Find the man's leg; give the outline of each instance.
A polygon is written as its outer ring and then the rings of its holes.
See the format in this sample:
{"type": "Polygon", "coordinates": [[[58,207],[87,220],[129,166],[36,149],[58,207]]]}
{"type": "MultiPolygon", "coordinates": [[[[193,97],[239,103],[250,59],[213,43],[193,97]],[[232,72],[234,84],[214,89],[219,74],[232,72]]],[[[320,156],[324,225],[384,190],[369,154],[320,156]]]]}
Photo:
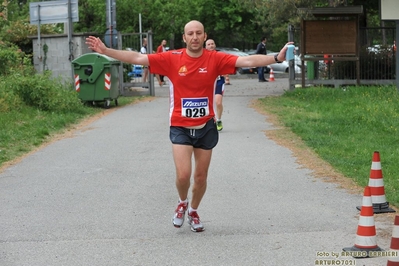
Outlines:
{"type": "Polygon", "coordinates": [[[191,231],[196,232],[201,232],[205,230],[205,229],[200,220],[197,210],[204,195],[207,187],[207,181],[208,171],[210,163],[211,158],[212,150],[207,150],[196,148],[194,150],[195,165],[194,176],[194,182],[192,190],[192,196],[191,205],[188,210],[188,216],[187,220],[190,225],[191,231]]]}
{"type": "Polygon", "coordinates": [[[147,82],[148,74],[148,68],[146,67],[144,67],[143,72],[143,77],[142,82],[147,82]]]}
{"type": "Polygon", "coordinates": [[[265,80],[264,73],[264,67],[262,67],[260,68],[261,76],[261,80],[265,80]]]}
{"type": "Polygon", "coordinates": [[[176,171],[176,186],[179,196],[181,200],[186,200],[188,195],[188,191],[190,186],[190,181],[192,169],[192,156],[194,148],[188,145],[184,145],[172,144],[173,155],[176,171]]]}
{"type": "Polygon", "coordinates": [[[160,75],[159,74],[155,74],[157,80],[160,86],[164,85],[163,84],[160,78],[160,75]]]}
{"type": "Polygon", "coordinates": [[[216,116],[217,120],[216,122],[217,126],[217,130],[220,131],[223,129],[223,125],[221,120],[223,109],[223,103],[222,105],[223,95],[221,94],[215,94],[214,99],[215,99],[216,109],[216,116]]]}
{"type": "Polygon", "coordinates": [[[185,214],[188,208],[188,191],[190,186],[191,170],[191,160],[193,152],[193,147],[188,145],[172,144],[173,156],[175,164],[176,172],[176,177],[175,184],[178,191],[179,197],[179,201],[172,220],[174,227],[180,228],[184,224],[185,214]]]}
{"type": "Polygon", "coordinates": [[[221,120],[223,109],[223,103],[222,105],[223,96],[220,94],[215,94],[215,98],[214,96],[216,107],[216,116],[217,120],[221,120]]]}
{"type": "Polygon", "coordinates": [[[224,75],[225,79],[225,85],[231,85],[229,75],[224,75]]]}
{"type": "Polygon", "coordinates": [[[194,178],[194,184],[192,190],[192,195],[191,206],[194,210],[198,208],[207,188],[207,181],[208,171],[211,159],[212,150],[207,150],[196,148],[194,150],[195,165],[194,178]]]}
{"type": "Polygon", "coordinates": [[[264,79],[263,70],[263,68],[262,67],[258,67],[258,80],[261,81],[264,79]]]}

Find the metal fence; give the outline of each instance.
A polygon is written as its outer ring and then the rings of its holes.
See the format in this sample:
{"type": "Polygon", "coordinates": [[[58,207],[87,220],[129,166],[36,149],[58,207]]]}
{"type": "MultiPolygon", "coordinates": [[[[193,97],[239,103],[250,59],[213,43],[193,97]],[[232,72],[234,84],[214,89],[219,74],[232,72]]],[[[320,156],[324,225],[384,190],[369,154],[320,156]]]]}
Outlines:
{"type": "MultiPolygon", "coordinates": [[[[125,63],[121,63],[119,69],[120,90],[122,95],[127,96],[131,96],[148,95],[155,96],[154,79],[154,74],[149,73],[148,69],[141,65],[134,65],[125,63]],[[148,70],[148,78],[144,81],[144,72],[148,70]]],[[[147,53],[151,53],[154,52],[153,39],[153,34],[150,32],[146,32],[142,33],[118,33],[116,40],[118,44],[116,49],[123,50],[130,50],[139,52],[142,46],[143,40],[145,38],[147,38],[147,53]]]]}
{"type": "MultiPolygon", "coordinates": [[[[340,55],[326,55],[322,58],[309,56],[306,57],[299,54],[300,48],[298,47],[297,54],[299,55],[293,64],[297,64],[301,70],[290,74],[290,87],[316,85],[331,86],[338,87],[344,85],[365,85],[380,84],[382,85],[395,84],[396,77],[395,73],[396,57],[395,33],[396,31],[395,27],[385,27],[377,28],[359,28],[359,56],[358,60],[345,60],[345,57],[340,55]]],[[[292,27],[289,28],[289,37],[300,47],[301,34],[301,29],[292,27]]]]}

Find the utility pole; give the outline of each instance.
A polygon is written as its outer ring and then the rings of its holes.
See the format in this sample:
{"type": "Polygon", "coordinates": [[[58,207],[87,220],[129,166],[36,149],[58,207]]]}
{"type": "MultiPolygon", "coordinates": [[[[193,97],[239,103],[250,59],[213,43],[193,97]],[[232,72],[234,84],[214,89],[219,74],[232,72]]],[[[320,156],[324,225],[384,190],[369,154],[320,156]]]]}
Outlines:
{"type": "Polygon", "coordinates": [[[105,36],[109,38],[109,47],[114,48],[115,45],[117,45],[117,40],[116,42],[117,35],[116,26],[116,1],[114,0],[106,0],[106,25],[107,31],[106,35],[108,34],[110,36],[105,36]]]}

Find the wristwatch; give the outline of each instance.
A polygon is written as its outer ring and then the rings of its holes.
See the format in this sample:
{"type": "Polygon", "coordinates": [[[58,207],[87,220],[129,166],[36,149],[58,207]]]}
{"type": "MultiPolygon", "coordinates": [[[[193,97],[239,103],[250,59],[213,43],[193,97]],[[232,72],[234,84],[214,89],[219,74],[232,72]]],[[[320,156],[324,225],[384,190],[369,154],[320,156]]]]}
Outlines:
{"type": "Polygon", "coordinates": [[[276,63],[281,63],[283,62],[278,60],[278,55],[280,54],[275,54],[274,57],[276,63]]]}

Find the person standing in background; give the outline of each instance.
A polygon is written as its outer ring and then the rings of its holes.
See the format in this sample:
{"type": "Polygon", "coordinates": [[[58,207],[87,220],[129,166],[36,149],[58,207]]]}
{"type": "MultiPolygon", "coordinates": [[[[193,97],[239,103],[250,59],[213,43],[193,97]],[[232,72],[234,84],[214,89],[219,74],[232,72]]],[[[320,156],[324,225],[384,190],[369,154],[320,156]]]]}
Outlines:
{"type": "MultiPolygon", "coordinates": [[[[156,53],[161,53],[166,51],[166,46],[167,42],[166,40],[162,40],[161,44],[157,47],[157,49],[156,53]]],[[[163,75],[160,75],[160,82],[163,84],[165,84],[164,77],[163,75]]]]}
{"type": "MultiPolygon", "coordinates": [[[[225,76],[221,75],[220,74],[216,82],[215,93],[214,100],[216,107],[216,122],[217,130],[220,131],[224,128],[223,127],[222,120],[221,120],[223,109],[223,103],[222,103],[224,91],[225,87],[224,88],[225,82],[225,76]]],[[[209,39],[205,42],[205,47],[206,49],[211,51],[216,50],[216,45],[214,41],[215,40],[209,39]]]]}
{"type": "MultiPolygon", "coordinates": [[[[147,38],[143,38],[142,43],[142,48],[141,46],[140,53],[143,54],[147,54],[147,38]]],[[[143,83],[147,82],[148,74],[148,66],[143,66],[143,76],[142,81],[143,83]]],[[[143,86],[143,88],[148,88],[148,86],[143,86]]]]}
{"type": "MultiPolygon", "coordinates": [[[[261,42],[257,45],[256,54],[266,55],[267,54],[266,45],[266,37],[262,37],[261,42]]],[[[258,67],[258,78],[259,82],[267,82],[269,81],[265,79],[264,74],[264,70],[265,66],[261,66],[263,67],[258,67]]]]}
{"type": "MultiPolygon", "coordinates": [[[[143,44],[140,50],[141,55],[142,54],[146,54],[148,53],[147,48],[147,42],[148,44],[147,38],[143,38],[143,44]]],[[[147,82],[148,77],[149,73],[148,66],[143,66],[143,77],[142,82],[145,83],[147,82]]],[[[163,82],[161,82],[160,77],[158,74],[155,74],[155,76],[157,79],[160,86],[164,85],[163,84],[163,82]]],[[[149,88],[146,85],[142,87],[145,88],[149,88]]]]}

